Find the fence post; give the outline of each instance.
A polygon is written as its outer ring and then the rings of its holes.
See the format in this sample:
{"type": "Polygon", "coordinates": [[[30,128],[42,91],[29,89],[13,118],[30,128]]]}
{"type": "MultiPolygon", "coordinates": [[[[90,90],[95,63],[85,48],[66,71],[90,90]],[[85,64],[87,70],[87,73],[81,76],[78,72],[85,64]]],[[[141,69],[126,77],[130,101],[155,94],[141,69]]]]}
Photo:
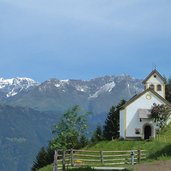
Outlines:
{"type": "Polygon", "coordinates": [[[137,151],[137,160],[139,164],[141,160],[141,150],[139,148],[137,151]]]}
{"type": "Polygon", "coordinates": [[[134,158],[135,154],[133,149],[131,152],[131,164],[134,165],[134,158]]]}
{"type": "Polygon", "coordinates": [[[53,171],[58,171],[57,161],[58,155],[58,151],[56,149],[54,155],[54,160],[53,171]]]}
{"type": "Polygon", "coordinates": [[[104,164],[103,155],[103,151],[100,151],[101,163],[104,164]]]}
{"type": "Polygon", "coordinates": [[[71,166],[73,167],[74,166],[74,162],[73,153],[73,149],[71,149],[71,166]]]}
{"type": "Polygon", "coordinates": [[[65,150],[63,150],[63,155],[62,166],[62,170],[65,171],[65,150]]]}

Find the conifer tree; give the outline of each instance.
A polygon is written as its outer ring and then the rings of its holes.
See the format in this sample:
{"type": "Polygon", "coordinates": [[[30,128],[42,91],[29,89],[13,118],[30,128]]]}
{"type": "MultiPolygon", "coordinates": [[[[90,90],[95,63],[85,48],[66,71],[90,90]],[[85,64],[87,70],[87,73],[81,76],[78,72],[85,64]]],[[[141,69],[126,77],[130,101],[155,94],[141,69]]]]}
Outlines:
{"type": "Polygon", "coordinates": [[[100,125],[98,125],[94,133],[91,138],[91,142],[95,143],[100,141],[103,140],[103,133],[102,129],[100,125]]]}
{"type": "Polygon", "coordinates": [[[112,106],[107,116],[104,127],[103,134],[104,138],[108,140],[112,140],[113,138],[115,139],[119,138],[119,112],[121,108],[125,103],[127,101],[123,100],[116,106],[112,106]]]}
{"type": "Polygon", "coordinates": [[[49,164],[47,160],[47,152],[44,147],[42,147],[36,157],[36,160],[35,160],[31,170],[34,171],[36,171],[40,168],[47,165],[48,164],[49,164]]]}
{"type": "Polygon", "coordinates": [[[82,148],[86,146],[87,144],[88,146],[88,140],[86,136],[85,135],[81,135],[79,145],[78,143],[78,148],[82,148]]]}

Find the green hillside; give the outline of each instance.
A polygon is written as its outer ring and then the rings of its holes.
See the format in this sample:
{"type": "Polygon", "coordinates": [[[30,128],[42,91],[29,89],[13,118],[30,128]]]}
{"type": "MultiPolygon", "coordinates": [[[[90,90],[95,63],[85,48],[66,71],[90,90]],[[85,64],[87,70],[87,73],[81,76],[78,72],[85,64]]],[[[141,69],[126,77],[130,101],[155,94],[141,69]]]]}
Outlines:
{"type": "Polygon", "coordinates": [[[37,153],[42,145],[46,145],[49,140],[52,137],[50,133],[52,125],[56,123],[54,122],[58,119],[56,115],[51,113],[52,114],[40,112],[29,108],[17,107],[13,107],[5,105],[0,105],[0,171],[24,171],[22,170],[28,171],[32,165],[34,159],[37,153]]]}
{"type": "MultiPolygon", "coordinates": [[[[162,131],[154,140],[148,141],[126,141],[122,140],[106,141],[102,141],[96,144],[92,145],[90,145],[83,149],[90,150],[131,150],[135,150],[139,148],[145,150],[147,150],[147,160],[158,160],[171,159],[171,123],[168,127],[163,130],[162,131]]],[[[50,165],[38,170],[41,171],[51,171],[52,169],[52,165],[50,165]]]]}

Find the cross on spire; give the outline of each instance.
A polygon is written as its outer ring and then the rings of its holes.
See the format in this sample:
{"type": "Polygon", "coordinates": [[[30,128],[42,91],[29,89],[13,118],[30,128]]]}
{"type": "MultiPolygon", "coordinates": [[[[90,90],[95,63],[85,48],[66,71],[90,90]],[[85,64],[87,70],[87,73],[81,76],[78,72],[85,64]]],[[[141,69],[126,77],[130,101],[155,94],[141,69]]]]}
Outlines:
{"type": "Polygon", "coordinates": [[[155,63],[153,66],[153,70],[156,70],[157,69],[157,65],[155,63]]]}

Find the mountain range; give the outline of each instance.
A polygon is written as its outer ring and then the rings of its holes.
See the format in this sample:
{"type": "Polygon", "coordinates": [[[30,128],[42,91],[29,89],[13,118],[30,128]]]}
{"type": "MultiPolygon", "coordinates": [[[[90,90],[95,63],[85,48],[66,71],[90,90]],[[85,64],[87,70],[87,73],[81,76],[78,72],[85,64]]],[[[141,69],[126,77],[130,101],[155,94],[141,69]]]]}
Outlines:
{"type": "Polygon", "coordinates": [[[41,146],[47,144],[51,136],[51,129],[53,125],[58,122],[60,117],[66,110],[74,105],[80,105],[83,112],[91,112],[89,119],[89,131],[93,130],[97,124],[103,125],[107,113],[112,105],[115,105],[123,99],[127,100],[136,94],[141,92],[143,89],[142,80],[134,78],[128,75],[123,75],[119,76],[106,76],[93,79],[87,81],[79,80],[68,80],[50,79],[41,83],[39,83],[29,78],[16,78],[8,79],[0,78],[0,152],[1,157],[0,162],[0,171],[11,171],[11,167],[13,171],[18,171],[29,170],[34,159],[35,155],[41,146]],[[10,161],[11,165],[8,164],[10,161]]]}
{"type": "Polygon", "coordinates": [[[97,114],[100,112],[106,112],[112,105],[117,104],[120,100],[124,99],[126,100],[137,93],[141,92],[143,88],[141,82],[141,80],[135,79],[127,75],[120,76],[106,76],[93,79],[88,81],[76,80],[65,80],[51,79],[46,81],[41,84],[29,78],[21,78],[7,79],[7,80],[0,78],[0,100],[1,104],[5,104],[15,106],[29,107],[41,111],[53,111],[62,112],[68,108],[76,104],[80,105],[84,110],[93,112],[93,113],[97,114]]]}

